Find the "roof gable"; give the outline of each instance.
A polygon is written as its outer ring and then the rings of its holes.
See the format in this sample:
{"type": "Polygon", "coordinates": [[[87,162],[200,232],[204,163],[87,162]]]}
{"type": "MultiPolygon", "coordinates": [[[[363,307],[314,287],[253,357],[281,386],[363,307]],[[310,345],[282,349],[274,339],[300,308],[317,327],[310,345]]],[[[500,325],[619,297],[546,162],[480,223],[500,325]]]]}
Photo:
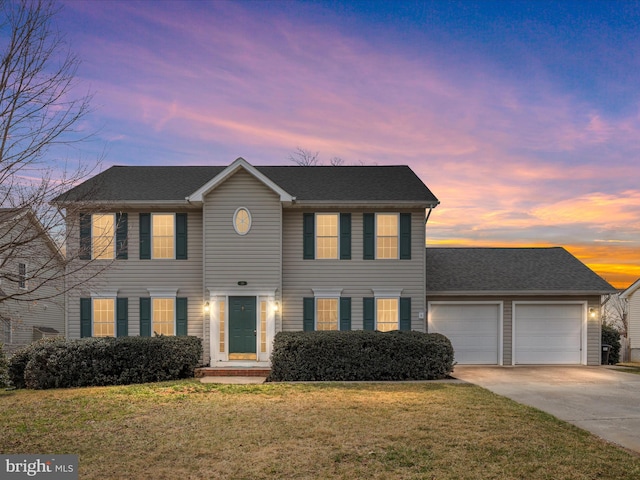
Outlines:
{"type": "Polygon", "coordinates": [[[616,292],[613,287],[561,246],[550,248],[427,248],[427,267],[426,272],[428,293],[465,294],[475,293],[482,294],[587,294],[597,295],[616,292]]]}
{"type": "Polygon", "coordinates": [[[640,279],[638,279],[631,285],[625,290],[621,293],[620,297],[624,299],[626,299],[630,298],[633,294],[633,293],[639,289],[640,289],[640,279]]]}
{"type": "Polygon", "coordinates": [[[190,195],[186,197],[187,201],[191,203],[203,203],[203,197],[216,188],[241,169],[243,169],[278,195],[279,195],[282,202],[292,202],[295,198],[242,158],[239,158],[230,165],[190,195]]]}

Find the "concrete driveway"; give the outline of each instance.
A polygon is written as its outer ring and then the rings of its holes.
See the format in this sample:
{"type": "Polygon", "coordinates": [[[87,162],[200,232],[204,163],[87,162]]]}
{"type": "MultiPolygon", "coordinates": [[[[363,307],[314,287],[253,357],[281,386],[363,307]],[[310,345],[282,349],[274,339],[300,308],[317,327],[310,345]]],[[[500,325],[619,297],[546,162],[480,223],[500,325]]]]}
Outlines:
{"type": "Polygon", "coordinates": [[[640,375],[626,373],[605,367],[522,366],[510,367],[456,366],[452,376],[460,380],[475,384],[520,403],[528,405],[549,413],[562,420],[569,422],[602,438],[636,452],[640,453],[640,375]]]}

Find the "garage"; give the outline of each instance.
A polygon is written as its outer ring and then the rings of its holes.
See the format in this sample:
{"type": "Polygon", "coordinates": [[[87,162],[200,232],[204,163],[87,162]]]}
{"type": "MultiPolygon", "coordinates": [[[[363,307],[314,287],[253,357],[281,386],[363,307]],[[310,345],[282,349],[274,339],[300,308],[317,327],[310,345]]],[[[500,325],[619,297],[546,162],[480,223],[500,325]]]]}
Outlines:
{"type": "Polygon", "coordinates": [[[586,304],[581,302],[569,303],[528,303],[514,302],[513,309],[513,356],[515,364],[580,364],[585,362],[582,354],[584,324],[586,320],[586,304]]]}
{"type": "Polygon", "coordinates": [[[502,306],[501,302],[429,302],[429,332],[443,334],[449,338],[454,349],[456,362],[460,364],[499,364],[502,356],[500,351],[501,341],[502,306]]]}

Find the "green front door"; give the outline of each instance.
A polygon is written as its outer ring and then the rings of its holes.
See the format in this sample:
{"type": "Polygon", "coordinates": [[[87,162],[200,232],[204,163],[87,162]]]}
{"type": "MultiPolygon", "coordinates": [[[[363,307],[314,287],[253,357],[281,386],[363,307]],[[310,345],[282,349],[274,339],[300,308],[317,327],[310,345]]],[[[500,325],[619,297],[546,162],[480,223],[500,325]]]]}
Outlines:
{"type": "Polygon", "coordinates": [[[229,297],[230,308],[229,315],[229,354],[256,354],[256,297],[229,297]]]}

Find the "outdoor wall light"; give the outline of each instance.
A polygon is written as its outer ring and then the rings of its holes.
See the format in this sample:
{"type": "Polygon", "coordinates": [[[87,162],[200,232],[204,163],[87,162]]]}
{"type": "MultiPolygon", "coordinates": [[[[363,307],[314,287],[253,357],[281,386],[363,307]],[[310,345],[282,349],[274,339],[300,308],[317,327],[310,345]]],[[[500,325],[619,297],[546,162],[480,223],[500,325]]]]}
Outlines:
{"type": "Polygon", "coordinates": [[[208,301],[204,303],[204,309],[205,313],[208,313],[210,309],[210,305],[208,301]]]}
{"type": "Polygon", "coordinates": [[[278,312],[280,308],[278,300],[277,302],[276,300],[273,304],[273,310],[274,312],[278,312]]]}
{"type": "Polygon", "coordinates": [[[596,317],[596,313],[595,308],[591,307],[590,309],[589,307],[589,313],[591,318],[595,318],[596,317]]]}

